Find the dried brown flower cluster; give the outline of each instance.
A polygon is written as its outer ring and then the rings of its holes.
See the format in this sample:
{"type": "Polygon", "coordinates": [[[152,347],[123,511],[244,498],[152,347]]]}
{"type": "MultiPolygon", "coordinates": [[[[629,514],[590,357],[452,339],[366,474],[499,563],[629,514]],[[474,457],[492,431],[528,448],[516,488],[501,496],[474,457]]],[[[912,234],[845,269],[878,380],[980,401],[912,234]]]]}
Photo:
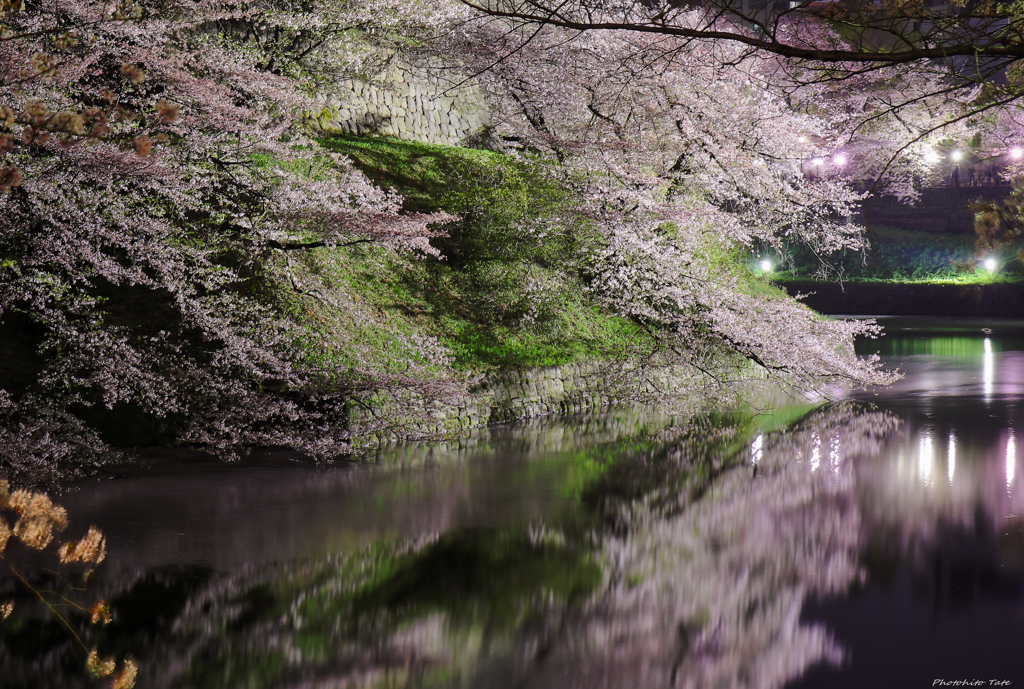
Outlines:
{"type": "Polygon", "coordinates": [[[101,677],[110,676],[114,671],[116,667],[116,663],[114,659],[110,658],[102,660],[99,657],[97,649],[93,648],[90,652],[87,658],[86,665],[86,669],[92,674],[97,677],[101,677]]]}
{"type": "Polygon", "coordinates": [[[109,624],[112,619],[112,615],[110,607],[103,600],[94,605],[90,612],[91,614],[90,623],[95,624],[101,621],[105,624],[109,624]]]}
{"type": "MultiPolygon", "coordinates": [[[[14,575],[48,608],[63,621],[84,651],[86,646],[50,600],[48,594],[59,598],[58,606],[70,604],[89,614],[91,624],[109,624],[112,619],[112,611],[106,601],[99,601],[90,608],[78,606],[69,599],[52,591],[39,591],[21,575],[16,567],[2,555],[10,538],[14,537],[32,549],[43,550],[53,541],[55,533],[64,530],[68,524],[67,511],[55,504],[44,494],[23,489],[11,491],[8,480],[0,480],[0,510],[14,513],[17,518],[12,529],[0,516],[0,557],[14,575]]],[[[106,557],[106,539],[95,526],[91,526],[81,540],[65,542],[56,550],[61,563],[101,563],[106,557]]],[[[100,660],[97,649],[93,648],[87,655],[86,670],[98,678],[112,676],[116,669],[116,662],[112,659],[100,660]]],[[[122,671],[114,677],[111,689],[131,689],[134,685],[138,666],[130,659],[126,659],[122,671]]],[[[6,619],[14,612],[14,601],[0,604],[0,622],[6,619]]]]}
{"type": "Polygon", "coordinates": [[[67,525],[67,515],[64,509],[52,503],[46,495],[25,490],[18,490],[10,493],[8,481],[0,481],[0,508],[14,512],[18,517],[13,529],[9,528],[4,520],[0,517],[0,552],[12,535],[33,549],[41,550],[51,542],[55,531],[62,531],[67,525]]]}
{"type": "Polygon", "coordinates": [[[62,563],[79,562],[100,564],[105,558],[106,553],[105,544],[105,539],[100,531],[94,526],[90,526],[89,530],[84,538],[77,542],[67,542],[61,545],[57,553],[62,563]]]}
{"type": "MultiPolygon", "coordinates": [[[[96,677],[107,677],[113,675],[116,669],[116,663],[113,658],[103,659],[99,658],[98,652],[95,648],[90,651],[86,664],[86,670],[96,677]]],[[[121,671],[114,678],[111,689],[132,689],[137,675],[137,666],[131,659],[127,659],[121,671]]]]}
{"type": "MultiPolygon", "coordinates": [[[[13,528],[0,516],[0,554],[4,551],[12,536],[34,550],[42,550],[53,541],[54,534],[64,530],[68,524],[66,509],[55,504],[44,494],[22,489],[11,492],[9,482],[0,479],[0,511],[13,512],[17,517],[13,528]]],[[[77,542],[71,541],[63,543],[57,551],[62,564],[77,562],[99,564],[106,556],[106,539],[95,526],[90,526],[86,536],[77,542]]],[[[101,601],[92,609],[92,624],[100,620],[107,624],[111,618],[109,607],[101,601]]],[[[0,619],[6,619],[13,610],[13,600],[0,606],[0,619]]]]}
{"type": "Polygon", "coordinates": [[[122,671],[115,676],[111,689],[133,689],[137,673],[137,666],[131,659],[126,660],[122,671]]]}

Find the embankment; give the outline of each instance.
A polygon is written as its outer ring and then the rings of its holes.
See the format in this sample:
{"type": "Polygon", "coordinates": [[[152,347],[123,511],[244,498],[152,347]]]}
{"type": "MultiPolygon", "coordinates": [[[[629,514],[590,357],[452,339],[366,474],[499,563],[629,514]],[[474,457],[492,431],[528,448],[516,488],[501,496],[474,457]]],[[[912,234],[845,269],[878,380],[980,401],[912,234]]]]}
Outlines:
{"type": "Polygon", "coordinates": [[[1024,284],[1014,283],[967,284],[909,284],[850,282],[844,284],[809,281],[790,281],[777,283],[793,296],[800,294],[807,295],[802,301],[822,314],[877,315],[910,315],[1013,318],[1024,317],[1024,284]]]}
{"type": "Polygon", "coordinates": [[[736,370],[731,384],[726,389],[695,368],[679,365],[643,366],[621,362],[590,362],[491,374],[472,387],[464,398],[455,402],[430,401],[412,393],[394,395],[381,392],[367,400],[368,405],[352,407],[350,421],[356,448],[379,447],[400,439],[437,439],[462,437],[472,429],[495,423],[599,410],[618,404],[640,405],[658,402],[662,413],[686,417],[710,406],[764,409],[793,404],[795,400],[765,379],[762,371],[749,363],[736,370]]]}
{"type": "Polygon", "coordinates": [[[471,387],[465,398],[456,402],[429,401],[413,393],[395,395],[380,393],[369,398],[366,405],[353,407],[349,420],[360,445],[373,446],[408,437],[442,437],[485,424],[599,409],[618,402],[639,402],[665,396],[699,399],[705,383],[698,372],[684,367],[640,368],[630,364],[604,362],[571,364],[492,374],[471,387]]]}

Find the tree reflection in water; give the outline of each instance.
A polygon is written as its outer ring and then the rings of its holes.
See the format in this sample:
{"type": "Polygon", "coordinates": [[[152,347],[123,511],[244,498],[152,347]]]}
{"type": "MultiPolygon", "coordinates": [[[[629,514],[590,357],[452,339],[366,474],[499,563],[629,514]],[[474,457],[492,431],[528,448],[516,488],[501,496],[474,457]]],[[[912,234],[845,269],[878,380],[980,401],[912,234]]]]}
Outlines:
{"type": "MultiPolygon", "coordinates": [[[[840,661],[842,652],[823,627],[799,623],[800,610],[807,595],[843,591],[862,574],[856,558],[861,519],[849,457],[875,453],[899,421],[892,415],[849,403],[823,407],[783,430],[759,433],[749,418],[705,418],[686,427],[588,449],[580,460],[601,466],[579,496],[583,508],[563,522],[474,529],[380,542],[358,551],[221,572],[194,566],[136,570],[96,581],[115,611],[114,623],[97,632],[105,649],[130,649],[140,663],[139,687],[350,687],[456,686],[477,687],[778,687],[819,660],[840,661]]],[[[79,670],[44,660],[65,642],[53,635],[52,622],[41,617],[15,634],[0,625],[6,677],[44,677],[52,686],[87,686],[79,670]]]]}
{"type": "MultiPolygon", "coordinates": [[[[679,444],[668,453],[665,462],[683,474],[701,475],[691,459],[707,465],[706,479],[692,482],[693,491],[636,500],[622,507],[624,533],[603,537],[601,551],[608,565],[607,588],[601,604],[585,620],[564,652],[565,664],[575,665],[573,686],[779,687],[818,660],[840,661],[843,654],[822,627],[799,624],[801,607],[807,595],[843,591],[862,574],[856,561],[860,521],[849,457],[878,452],[884,438],[899,425],[896,416],[848,404],[817,411],[784,432],[756,437],[738,453],[742,463],[723,470],[714,459],[679,444]]],[[[557,686],[557,671],[547,680],[530,686],[557,686]]]]}

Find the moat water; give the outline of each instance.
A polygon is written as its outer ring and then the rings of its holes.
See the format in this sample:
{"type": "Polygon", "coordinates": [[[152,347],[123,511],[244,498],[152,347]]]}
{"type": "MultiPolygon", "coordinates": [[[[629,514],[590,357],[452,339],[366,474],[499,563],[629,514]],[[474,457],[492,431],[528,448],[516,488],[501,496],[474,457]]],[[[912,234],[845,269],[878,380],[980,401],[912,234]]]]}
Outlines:
{"type": "MultiPolygon", "coordinates": [[[[652,409],[627,409],[485,429],[462,441],[394,446],[361,465],[314,466],[274,452],[229,465],[173,452],[84,480],[53,496],[68,512],[72,538],[94,523],[107,537],[107,557],[82,588],[31,561],[20,565],[30,582],[85,605],[104,599],[114,621],[96,625],[70,607],[60,610],[85,647],[139,664],[137,687],[339,687],[765,688],[930,687],[943,680],[1024,682],[1024,338],[1024,322],[884,318],[886,337],[857,345],[865,352],[877,351],[905,377],[893,387],[763,412],[718,413],[683,419],[652,409]]],[[[61,622],[12,577],[0,572],[0,601],[15,600],[14,614],[0,624],[0,687],[88,687],[84,653],[61,622]]]]}

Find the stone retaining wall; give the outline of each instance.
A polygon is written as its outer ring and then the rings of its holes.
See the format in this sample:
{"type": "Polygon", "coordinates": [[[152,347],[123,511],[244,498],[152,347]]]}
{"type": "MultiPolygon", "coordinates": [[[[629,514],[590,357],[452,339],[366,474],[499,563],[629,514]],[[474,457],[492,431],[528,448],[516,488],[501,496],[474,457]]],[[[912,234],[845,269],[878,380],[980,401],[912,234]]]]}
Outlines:
{"type": "MultiPolygon", "coordinates": [[[[490,116],[481,91],[473,81],[439,63],[429,69],[400,60],[392,51],[378,49],[362,66],[368,73],[342,81],[329,89],[315,94],[316,109],[303,115],[304,124],[314,131],[326,134],[366,135],[375,134],[388,135],[407,140],[448,145],[464,144],[488,128],[490,116]]],[[[275,30],[249,20],[222,20],[206,24],[201,30],[214,35],[228,33],[243,41],[266,42],[275,39],[275,30]]],[[[496,143],[485,136],[483,141],[492,145],[496,143]]]]}
{"type": "Polygon", "coordinates": [[[412,394],[400,396],[377,395],[367,400],[367,406],[353,406],[350,415],[350,427],[359,447],[372,447],[405,438],[447,437],[467,429],[493,423],[602,408],[614,403],[627,401],[640,402],[658,398],[675,396],[694,400],[703,399],[702,391],[708,382],[694,369],[682,366],[638,367],[628,363],[577,363],[554,367],[495,374],[470,389],[465,399],[449,406],[437,401],[428,402],[412,394]]]}
{"type": "Polygon", "coordinates": [[[458,85],[462,77],[441,70],[433,71],[393,62],[379,74],[366,80],[352,79],[339,83],[330,93],[319,93],[314,97],[320,109],[307,114],[306,122],[312,129],[327,134],[367,135],[372,134],[388,135],[407,140],[448,145],[463,144],[486,131],[490,118],[481,91],[471,83],[458,85]]]}

